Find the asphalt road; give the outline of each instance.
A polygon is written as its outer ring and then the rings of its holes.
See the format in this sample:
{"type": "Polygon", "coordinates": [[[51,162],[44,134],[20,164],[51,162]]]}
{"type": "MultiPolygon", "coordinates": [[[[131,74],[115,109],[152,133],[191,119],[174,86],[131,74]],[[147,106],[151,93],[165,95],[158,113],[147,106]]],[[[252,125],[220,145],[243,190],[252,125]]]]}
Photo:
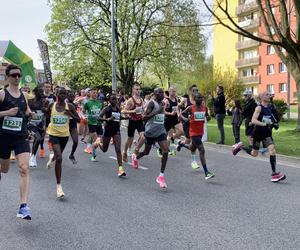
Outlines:
{"type": "Polygon", "coordinates": [[[296,166],[292,167],[287,164],[278,166],[287,176],[287,181],[275,184],[270,182],[270,168],[268,162],[241,156],[233,157],[228,150],[206,148],[208,166],[217,176],[213,179],[205,181],[203,171],[193,171],[190,166],[190,153],[184,149],[175,157],[170,157],[166,171],[167,191],[161,191],[155,179],[159,171],[159,160],[154,152],[139,161],[143,168],[135,171],[130,165],[126,166],[128,176],[125,180],[117,178],[117,164],[114,158],[115,154],[112,145],[106,154],[98,152],[98,162],[89,162],[89,156],[83,153],[83,143],[76,153],[78,164],[74,166],[67,158],[71,145],[70,141],[63,160],[63,180],[62,185],[67,197],[63,200],[56,200],[56,186],[53,168],[49,170],[45,169],[46,159],[38,159],[39,168],[31,170],[30,205],[33,217],[32,221],[26,221],[16,218],[18,206],[18,170],[14,162],[9,174],[3,176],[0,185],[0,202],[1,206],[0,227],[0,249],[113,249],[300,249],[300,169],[296,166]]]}

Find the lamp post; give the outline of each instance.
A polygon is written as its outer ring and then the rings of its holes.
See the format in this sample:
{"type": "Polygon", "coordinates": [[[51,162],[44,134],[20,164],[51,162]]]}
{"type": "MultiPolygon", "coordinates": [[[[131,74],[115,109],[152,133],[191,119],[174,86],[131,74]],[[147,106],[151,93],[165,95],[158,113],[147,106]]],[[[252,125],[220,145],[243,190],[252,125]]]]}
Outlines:
{"type": "MultiPolygon", "coordinates": [[[[290,75],[291,77],[290,72],[288,68],[287,72],[288,70],[287,75],[287,103],[288,107],[287,114],[287,119],[290,120],[290,75]]],[[[291,23],[290,17],[291,19],[290,13],[291,9],[290,0],[288,2],[289,6],[287,7],[289,8],[288,17],[289,23],[291,23]]]]}
{"type": "Polygon", "coordinates": [[[111,46],[112,54],[112,91],[116,91],[116,71],[115,54],[115,5],[114,0],[111,0],[111,30],[112,34],[111,36],[112,42],[111,46]]]}

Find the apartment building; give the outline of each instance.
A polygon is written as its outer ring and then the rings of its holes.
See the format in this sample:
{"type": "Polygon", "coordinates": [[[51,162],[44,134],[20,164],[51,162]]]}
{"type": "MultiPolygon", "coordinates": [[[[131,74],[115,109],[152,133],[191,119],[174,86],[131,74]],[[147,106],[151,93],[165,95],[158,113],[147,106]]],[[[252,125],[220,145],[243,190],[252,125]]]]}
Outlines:
{"type": "MultiPolygon", "coordinates": [[[[245,85],[245,89],[249,89],[253,91],[254,95],[266,90],[275,94],[275,98],[287,101],[288,95],[288,73],[285,65],[281,62],[280,58],[276,55],[274,47],[270,45],[258,42],[246,37],[238,35],[229,31],[224,27],[219,25],[218,29],[214,29],[214,64],[222,66],[231,65],[235,59],[235,68],[237,71],[240,81],[245,85]],[[234,48],[235,52],[227,51],[233,49],[232,46],[226,46],[226,50],[225,55],[228,54],[234,55],[236,51],[237,58],[233,56],[231,58],[223,57],[223,62],[222,62],[217,58],[222,58],[222,55],[220,49],[225,44],[232,43],[236,40],[234,48]],[[222,36],[223,42],[221,43],[217,42],[221,39],[222,36]],[[224,32],[218,33],[221,28],[224,32]],[[235,38],[233,39],[231,34],[234,34],[235,38]]],[[[230,15],[237,17],[239,26],[257,36],[263,36],[266,32],[260,17],[258,7],[255,0],[236,0],[230,1],[231,9],[230,15]],[[235,7],[233,12],[233,6],[235,7]]],[[[292,103],[297,101],[296,86],[295,82],[291,76],[290,79],[290,100],[292,103]]],[[[273,8],[273,12],[277,18],[280,15],[278,6],[273,8]]],[[[295,25],[295,17],[291,17],[291,26],[295,25]]]]}

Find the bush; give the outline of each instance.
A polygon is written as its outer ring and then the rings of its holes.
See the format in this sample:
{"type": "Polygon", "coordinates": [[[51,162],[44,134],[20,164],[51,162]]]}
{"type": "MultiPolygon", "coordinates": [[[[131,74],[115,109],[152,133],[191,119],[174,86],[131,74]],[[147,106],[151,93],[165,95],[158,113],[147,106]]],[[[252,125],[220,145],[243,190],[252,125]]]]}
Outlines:
{"type": "Polygon", "coordinates": [[[281,120],[282,118],[286,113],[288,109],[287,103],[283,100],[278,99],[274,99],[273,102],[273,103],[275,106],[277,111],[280,118],[281,120]]]}

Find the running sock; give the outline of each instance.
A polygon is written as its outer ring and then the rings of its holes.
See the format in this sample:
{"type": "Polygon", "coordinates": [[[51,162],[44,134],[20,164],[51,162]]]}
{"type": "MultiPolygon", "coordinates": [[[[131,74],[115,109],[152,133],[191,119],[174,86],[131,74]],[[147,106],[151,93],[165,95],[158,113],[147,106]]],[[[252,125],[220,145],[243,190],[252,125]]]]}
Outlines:
{"type": "Polygon", "coordinates": [[[270,162],[273,174],[274,173],[276,173],[276,156],[274,155],[270,155],[270,162]]]}
{"type": "Polygon", "coordinates": [[[208,172],[208,170],[206,164],[204,165],[203,166],[203,170],[204,168],[205,176],[208,172]]]}
{"type": "Polygon", "coordinates": [[[164,173],[160,173],[159,175],[160,177],[164,177],[164,173]]]}
{"type": "Polygon", "coordinates": [[[194,162],[196,161],[196,154],[191,154],[191,161],[194,162]]]}
{"type": "Polygon", "coordinates": [[[20,205],[20,209],[27,206],[27,203],[23,203],[20,205]]]}

